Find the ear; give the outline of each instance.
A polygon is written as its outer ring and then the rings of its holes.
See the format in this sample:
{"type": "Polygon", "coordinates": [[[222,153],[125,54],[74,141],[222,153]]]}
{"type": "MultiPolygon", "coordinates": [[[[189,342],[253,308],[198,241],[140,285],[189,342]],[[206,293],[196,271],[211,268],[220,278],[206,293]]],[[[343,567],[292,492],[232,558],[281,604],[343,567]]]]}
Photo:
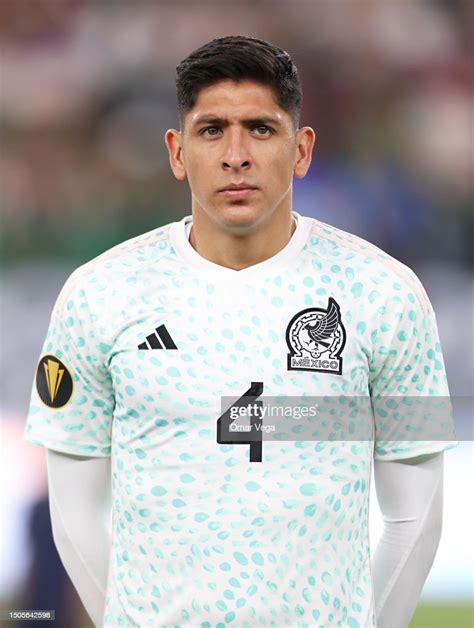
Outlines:
{"type": "Polygon", "coordinates": [[[165,142],[168,150],[170,165],[174,175],[177,179],[181,181],[186,179],[186,171],[183,159],[182,146],[182,133],[174,129],[168,129],[165,134],[165,142]]]}
{"type": "Polygon", "coordinates": [[[303,178],[306,174],[310,166],[312,157],[312,153],[316,138],[314,130],[310,127],[305,127],[298,129],[296,136],[296,157],[294,169],[294,175],[298,178],[303,178]]]}

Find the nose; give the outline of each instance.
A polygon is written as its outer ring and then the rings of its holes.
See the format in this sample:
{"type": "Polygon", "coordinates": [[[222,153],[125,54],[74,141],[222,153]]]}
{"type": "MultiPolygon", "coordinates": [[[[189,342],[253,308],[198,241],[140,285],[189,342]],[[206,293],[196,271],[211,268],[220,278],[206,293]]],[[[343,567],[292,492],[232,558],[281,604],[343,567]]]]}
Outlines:
{"type": "Polygon", "coordinates": [[[223,169],[227,171],[233,170],[233,171],[237,172],[242,169],[248,169],[251,165],[251,160],[246,140],[244,136],[245,131],[238,129],[229,129],[227,135],[227,141],[225,145],[225,151],[223,156],[222,165],[223,169]]]}

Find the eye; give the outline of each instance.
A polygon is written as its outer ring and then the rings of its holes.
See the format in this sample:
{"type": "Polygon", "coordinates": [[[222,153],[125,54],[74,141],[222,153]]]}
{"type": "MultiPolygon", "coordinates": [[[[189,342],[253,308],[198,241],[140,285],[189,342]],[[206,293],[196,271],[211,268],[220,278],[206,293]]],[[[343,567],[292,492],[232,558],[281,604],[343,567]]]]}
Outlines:
{"type": "Polygon", "coordinates": [[[207,127],[201,130],[201,135],[215,136],[217,135],[220,129],[218,127],[214,126],[209,126],[211,127],[207,127]]]}
{"type": "Polygon", "coordinates": [[[253,127],[255,131],[256,130],[258,135],[269,135],[273,133],[272,129],[266,125],[256,125],[258,126],[253,127]]]}

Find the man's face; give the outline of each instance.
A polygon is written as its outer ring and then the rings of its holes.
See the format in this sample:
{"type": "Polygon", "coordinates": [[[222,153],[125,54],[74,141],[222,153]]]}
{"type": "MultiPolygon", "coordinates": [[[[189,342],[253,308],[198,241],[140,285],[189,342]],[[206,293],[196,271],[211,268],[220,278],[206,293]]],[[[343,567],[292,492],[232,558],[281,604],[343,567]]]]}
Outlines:
{"type": "Polygon", "coordinates": [[[193,213],[200,212],[221,228],[240,231],[250,229],[268,218],[277,210],[291,211],[291,192],[293,175],[304,176],[310,163],[305,164],[301,173],[301,130],[295,131],[292,117],[277,104],[272,88],[248,79],[239,83],[229,80],[224,80],[200,90],[195,106],[185,115],[182,132],[168,131],[166,137],[173,172],[178,179],[188,179],[192,194],[193,213]]]}

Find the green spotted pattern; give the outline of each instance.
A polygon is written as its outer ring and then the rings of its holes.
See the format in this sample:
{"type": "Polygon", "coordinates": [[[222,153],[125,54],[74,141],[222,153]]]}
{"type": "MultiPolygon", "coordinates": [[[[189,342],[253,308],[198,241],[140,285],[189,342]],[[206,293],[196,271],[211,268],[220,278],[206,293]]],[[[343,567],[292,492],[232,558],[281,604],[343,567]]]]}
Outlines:
{"type": "Polygon", "coordinates": [[[216,444],[216,428],[221,396],[240,396],[253,381],[263,381],[265,395],[326,395],[447,395],[446,377],[434,316],[412,272],[373,246],[316,221],[313,233],[290,266],[230,280],[228,275],[204,274],[181,259],[171,245],[168,225],[122,245],[72,274],[57,302],[42,352],[61,358],[74,376],[74,395],[68,406],[56,411],[41,404],[34,390],[25,435],[31,442],[73,454],[112,457],[113,489],[113,550],[103,626],[294,627],[375,627],[367,524],[370,476],[373,454],[380,459],[394,459],[450,447],[445,443],[393,442],[385,431],[383,441],[307,441],[263,442],[263,462],[249,463],[249,446],[216,444]],[[338,302],[347,335],[342,375],[287,370],[286,328],[293,315],[308,307],[326,308],[329,296],[338,302]],[[146,336],[164,322],[178,348],[174,351],[136,349],[146,336]]]}

